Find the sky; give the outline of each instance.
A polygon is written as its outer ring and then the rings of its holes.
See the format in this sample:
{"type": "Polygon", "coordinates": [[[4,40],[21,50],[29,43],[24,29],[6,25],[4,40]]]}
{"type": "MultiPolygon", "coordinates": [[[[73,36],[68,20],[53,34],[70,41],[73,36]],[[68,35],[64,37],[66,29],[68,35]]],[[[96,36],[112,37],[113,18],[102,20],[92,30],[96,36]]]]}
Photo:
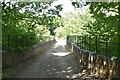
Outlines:
{"type": "MultiPolygon", "coordinates": [[[[72,11],[74,10],[74,6],[72,5],[70,0],[57,0],[52,3],[52,6],[55,6],[59,4],[63,4],[62,8],[63,7],[63,9],[61,13],[62,16],[64,16],[64,13],[67,13],[67,12],[72,11]]],[[[5,0],[7,2],[10,1],[10,0],[5,0]]],[[[41,1],[39,0],[39,1],[41,1]]],[[[48,1],[50,1],[48,0],[48,1]]],[[[12,1],[12,0],[11,0],[12,1]]],[[[15,1],[15,0],[14,1],[15,1]]]]}
{"type": "MultiPolygon", "coordinates": [[[[71,4],[72,3],[71,0],[56,0],[52,3],[52,7],[57,6],[57,5],[62,4],[63,6],[62,7],[63,7],[63,10],[60,13],[62,17],[65,17],[65,15],[64,14],[70,12],[70,11],[74,13],[75,11],[74,10],[75,10],[74,6],[71,4]]],[[[10,1],[10,0],[5,0],[7,2],[10,1]]],[[[81,12],[84,12],[84,9],[81,12]]],[[[21,1],[21,0],[18,0],[18,1],[21,1]]],[[[24,1],[27,1],[27,0],[24,0],[24,1]]],[[[41,0],[38,0],[38,1],[41,1],[41,0]]],[[[36,0],[34,0],[35,2],[36,0]]],[[[73,2],[74,0],[72,0],[73,2]]],[[[79,9],[80,12],[80,9],[79,9]]],[[[12,0],[11,0],[12,1],[12,0]]],[[[14,1],[15,1],[15,0],[14,1]]],[[[33,0],[32,0],[33,1],[33,0]]],[[[48,0],[49,1],[49,0],[48,0]]],[[[75,0],[76,1],[76,0],[75,0]]]]}
{"type": "MultiPolygon", "coordinates": [[[[85,9],[89,7],[89,4],[88,6],[84,6],[81,8],[76,8],[73,6],[71,0],[56,0],[58,1],[54,1],[52,5],[53,6],[60,4],[63,4],[62,8],[63,7],[62,13],[61,11],[61,16],[64,17],[66,16],[63,14],[70,12],[74,13],[73,14],[77,12],[78,12],[82,13],[80,14],[85,13],[85,9]]],[[[72,0],[72,1],[76,1],[77,0],[72,0]]],[[[81,4],[82,4],[82,3],[81,2],[81,4]]]]}
{"type": "Polygon", "coordinates": [[[59,4],[63,4],[62,8],[63,7],[62,13],[61,11],[61,15],[64,16],[64,13],[66,13],[74,10],[74,6],[72,5],[70,0],[56,0],[58,1],[54,1],[52,4],[52,6],[58,5],[59,4]]]}

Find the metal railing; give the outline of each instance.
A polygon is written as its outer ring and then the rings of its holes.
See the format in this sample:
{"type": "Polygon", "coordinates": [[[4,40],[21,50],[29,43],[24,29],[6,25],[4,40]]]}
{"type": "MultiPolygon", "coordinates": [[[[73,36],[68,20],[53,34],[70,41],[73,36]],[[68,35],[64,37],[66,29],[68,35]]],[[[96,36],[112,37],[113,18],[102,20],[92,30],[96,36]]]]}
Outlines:
{"type": "Polygon", "coordinates": [[[119,39],[120,41],[120,36],[118,35],[98,35],[92,36],[88,35],[82,36],[75,35],[71,36],[68,36],[67,39],[68,40],[74,43],[82,49],[88,50],[94,52],[98,54],[101,54],[106,55],[111,57],[115,56],[113,57],[118,57],[119,56],[120,58],[120,43],[119,39]]]}
{"type": "Polygon", "coordinates": [[[43,37],[45,36],[40,37],[42,36],[38,37],[34,36],[36,35],[3,35],[2,42],[2,50],[5,51],[3,50],[12,51],[23,51],[23,49],[29,48],[38,43],[41,43],[47,41],[51,39],[51,37],[47,36],[43,37]]]}

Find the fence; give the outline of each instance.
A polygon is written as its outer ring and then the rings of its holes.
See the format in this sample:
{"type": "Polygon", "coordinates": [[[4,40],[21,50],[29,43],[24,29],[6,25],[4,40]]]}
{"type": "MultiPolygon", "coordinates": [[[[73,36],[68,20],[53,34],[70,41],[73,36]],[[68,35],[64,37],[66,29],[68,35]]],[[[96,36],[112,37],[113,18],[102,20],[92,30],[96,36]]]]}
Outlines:
{"type": "Polygon", "coordinates": [[[88,35],[82,36],[75,35],[71,36],[68,36],[67,39],[72,42],[74,43],[82,49],[88,50],[94,52],[98,54],[106,55],[112,57],[120,57],[120,56],[119,53],[120,55],[119,49],[120,51],[120,44],[119,39],[120,41],[120,36],[118,35],[98,35],[92,36],[88,35]]]}
{"type": "Polygon", "coordinates": [[[81,49],[70,41],[68,39],[67,41],[67,49],[71,51],[76,60],[79,64],[81,68],[82,71],[83,69],[83,73],[90,74],[88,75],[93,75],[97,77],[98,77],[102,78],[99,80],[120,80],[120,60],[119,58],[115,59],[112,59],[109,57],[101,55],[98,55],[90,51],[89,51],[82,49],[81,49]]]}
{"type": "Polygon", "coordinates": [[[43,37],[45,36],[40,37],[42,36],[38,37],[34,36],[36,35],[3,35],[2,42],[2,50],[5,51],[3,50],[12,51],[22,51],[27,48],[29,48],[38,43],[47,41],[52,37],[47,36],[43,37]]]}

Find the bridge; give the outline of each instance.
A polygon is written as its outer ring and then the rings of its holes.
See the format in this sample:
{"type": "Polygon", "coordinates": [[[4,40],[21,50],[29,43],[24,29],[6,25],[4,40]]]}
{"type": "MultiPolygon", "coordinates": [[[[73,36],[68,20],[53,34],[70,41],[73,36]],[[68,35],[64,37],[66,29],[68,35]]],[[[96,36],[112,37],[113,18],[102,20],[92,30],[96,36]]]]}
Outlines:
{"type": "Polygon", "coordinates": [[[92,3],[92,0],[87,2],[83,0],[62,0],[64,1],[58,0],[45,0],[41,1],[37,0],[0,0],[0,24],[2,28],[0,27],[1,32],[0,43],[1,44],[0,49],[0,79],[2,76],[2,80],[27,79],[52,79],[83,80],[113,80],[120,79],[120,3],[115,0],[111,0],[99,1],[95,2],[95,0],[92,3]],[[58,39],[53,37],[64,38],[65,40],[58,39]]]}
{"type": "Polygon", "coordinates": [[[83,49],[80,48],[82,47],[78,47],[68,36],[68,38],[63,40],[59,39],[58,40],[52,39],[42,43],[36,45],[31,49],[29,49],[25,52],[23,52],[27,54],[23,55],[17,55],[16,53],[12,53],[11,55],[7,53],[3,53],[3,80],[6,79],[15,79],[22,78],[20,79],[29,78],[47,78],[60,79],[64,79],[83,80],[91,80],[96,79],[100,80],[115,79],[119,79],[120,77],[120,66],[118,61],[116,60],[111,60],[110,58],[96,54],[94,52],[83,49]]]}

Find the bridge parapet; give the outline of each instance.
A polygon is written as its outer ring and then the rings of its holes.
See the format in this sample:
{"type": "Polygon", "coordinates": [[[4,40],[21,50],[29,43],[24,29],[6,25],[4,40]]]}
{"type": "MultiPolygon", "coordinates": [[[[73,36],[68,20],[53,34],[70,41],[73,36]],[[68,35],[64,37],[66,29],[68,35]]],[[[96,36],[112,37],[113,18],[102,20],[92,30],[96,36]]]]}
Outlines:
{"type": "Polygon", "coordinates": [[[2,54],[2,62],[3,60],[2,65],[2,70],[3,74],[7,74],[8,76],[6,77],[9,77],[14,75],[16,74],[12,74],[16,72],[16,70],[20,70],[21,68],[20,64],[26,62],[24,61],[28,61],[28,60],[33,58],[34,60],[34,57],[38,56],[43,53],[47,50],[56,42],[55,39],[53,39],[42,43],[37,44],[30,49],[28,49],[22,53],[12,52],[13,53],[9,52],[4,52],[6,53],[2,54]]]}
{"type": "Polygon", "coordinates": [[[67,41],[67,46],[68,50],[70,50],[73,54],[77,61],[83,69],[85,71],[89,74],[94,74],[94,75],[107,78],[111,80],[112,79],[120,79],[120,60],[118,59],[113,59],[107,56],[99,54],[97,54],[93,52],[86,50],[82,49],[76,45],[74,45],[76,44],[68,40],[67,41]]]}

